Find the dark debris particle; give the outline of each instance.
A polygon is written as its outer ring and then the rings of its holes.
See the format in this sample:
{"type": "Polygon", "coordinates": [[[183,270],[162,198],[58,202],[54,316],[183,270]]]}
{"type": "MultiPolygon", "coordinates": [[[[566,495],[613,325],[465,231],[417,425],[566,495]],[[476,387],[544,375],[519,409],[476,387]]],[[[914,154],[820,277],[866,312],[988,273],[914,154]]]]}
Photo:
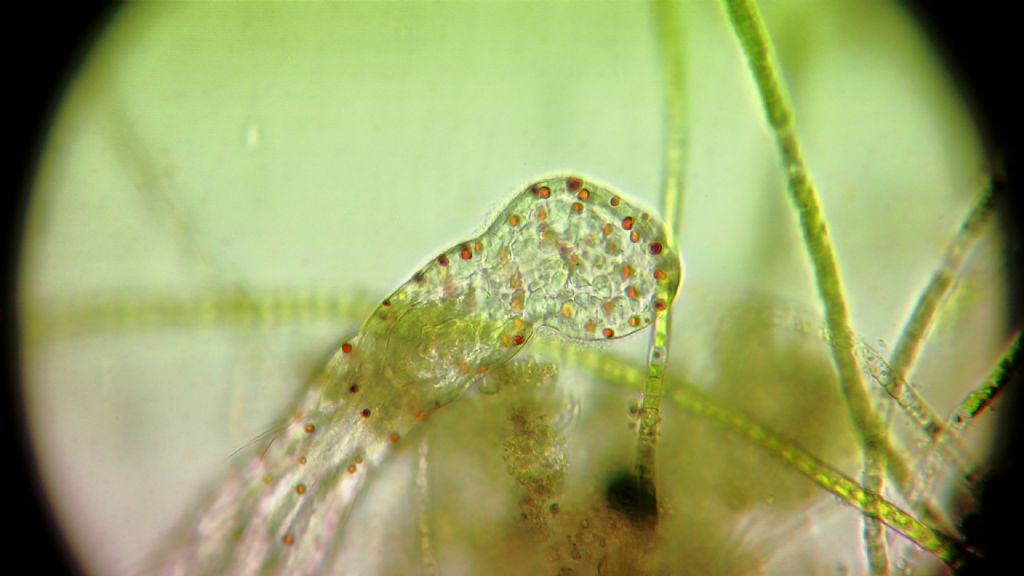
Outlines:
{"type": "Polygon", "coordinates": [[[612,475],[608,482],[605,494],[609,507],[625,515],[635,522],[648,523],[656,522],[658,514],[657,499],[654,487],[648,483],[641,480],[629,470],[621,470],[612,475]]]}

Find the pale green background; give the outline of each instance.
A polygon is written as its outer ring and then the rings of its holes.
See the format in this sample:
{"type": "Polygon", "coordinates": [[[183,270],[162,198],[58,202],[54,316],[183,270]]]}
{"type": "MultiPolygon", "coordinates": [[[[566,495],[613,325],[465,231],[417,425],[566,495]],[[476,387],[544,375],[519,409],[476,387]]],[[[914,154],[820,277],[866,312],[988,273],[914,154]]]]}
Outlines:
{"type": "MultiPolygon", "coordinates": [[[[115,16],[72,82],[57,116],[34,192],[21,295],[26,310],[113,296],[200,295],[211,288],[264,292],[280,288],[312,288],[383,295],[440,248],[475,232],[515,189],[540,174],[572,169],[597,178],[657,207],[664,135],[656,45],[647,4],[629,2],[155,3],[129,5],[115,16]]],[[[261,432],[347,327],[323,323],[277,329],[209,329],[139,331],[46,342],[31,350],[26,367],[27,407],[40,465],[60,521],[84,564],[99,574],[135,571],[188,504],[228,463],[230,453],[261,432]]],[[[982,170],[978,143],[956,94],[906,14],[884,2],[765,2],[764,11],[793,91],[801,136],[831,225],[859,334],[891,340],[969,203],[982,170]]],[[[687,264],[672,358],[699,367],[708,360],[706,331],[723,299],[762,292],[814,310],[812,284],[759,108],[735,44],[714,2],[684,2],[685,56],[689,97],[685,213],[680,244],[687,264]]],[[[931,369],[956,386],[928,393],[944,414],[991,360],[996,332],[987,329],[967,339],[941,332],[938,346],[962,360],[931,369]]],[[[965,326],[998,326],[1002,277],[998,264],[977,265],[971,290],[957,296],[974,306],[965,326]]],[[[638,337],[624,346],[638,352],[645,343],[638,337]]],[[[856,472],[856,461],[835,464],[856,472]]]]}

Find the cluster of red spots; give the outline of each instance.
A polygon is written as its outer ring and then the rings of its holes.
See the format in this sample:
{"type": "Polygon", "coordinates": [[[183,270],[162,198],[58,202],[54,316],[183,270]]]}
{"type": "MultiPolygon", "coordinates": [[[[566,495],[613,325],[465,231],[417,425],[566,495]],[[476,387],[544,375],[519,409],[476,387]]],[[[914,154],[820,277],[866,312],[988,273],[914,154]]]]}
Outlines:
{"type": "Polygon", "coordinates": [[[636,298],[637,296],[637,291],[635,287],[636,286],[630,285],[625,290],[626,295],[631,298],[636,298]]]}
{"type": "Polygon", "coordinates": [[[629,277],[632,273],[632,269],[627,265],[623,265],[621,269],[621,274],[623,279],[625,279],[629,277]]]}
{"type": "Polygon", "coordinates": [[[659,299],[655,299],[654,306],[657,311],[662,311],[666,309],[667,307],[665,300],[659,298],[659,299]]]}
{"type": "Polygon", "coordinates": [[[392,304],[391,303],[390,299],[386,299],[382,301],[382,306],[387,307],[388,307],[392,304]]]}
{"type": "Polygon", "coordinates": [[[584,188],[577,193],[577,197],[581,200],[584,201],[588,200],[590,196],[590,192],[588,189],[584,188]]]}
{"type": "Polygon", "coordinates": [[[364,408],[360,413],[361,417],[364,418],[369,418],[371,414],[371,410],[368,408],[364,408]]]}
{"type": "Polygon", "coordinates": [[[582,183],[580,179],[573,177],[569,177],[567,180],[567,186],[570,191],[575,191],[581,187],[582,183]]]}
{"type": "Polygon", "coordinates": [[[609,202],[612,207],[616,207],[620,205],[621,199],[617,196],[612,196],[612,197],[609,202]]]}
{"type": "Polygon", "coordinates": [[[315,425],[311,423],[307,423],[304,427],[305,432],[310,434],[314,432],[315,430],[315,425]]]}
{"type": "Polygon", "coordinates": [[[581,213],[583,209],[583,204],[579,202],[574,202],[571,206],[571,208],[572,212],[577,213],[581,213]]]}
{"type": "Polygon", "coordinates": [[[513,214],[509,216],[508,221],[509,225],[513,226],[517,226],[518,225],[520,220],[518,215],[514,214],[513,214]]]}
{"type": "Polygon", "coordinates": [[[470,260],[472,257],[472,252],[468,246],[462,246],[459,255],[462,260],[470,260]]]}
{"type": "Polygon", "coordinates": [[[355,474],[357,470],[357,466],[354,464],[349,464],[346,469],[349,474],[355,474]]]}
{"type": "Polygon", "coordinates": [[[300,483],[296,485],[295,490],[297,494],[301,495],[305,493],[306,491],[306,485],[302,483],[300,483]]]}
{"type": "Polygon", "coordinates": [[[640,318],[639,317],[634,315],[630,317],[628,323],[629,321],[630,326],[635,327],[639,326],[640,322],[640,318]]]}
{"type": "Polygon", "coordinates": [[[634,220],[632,216],[627,216],[621,221],[621,225],[623,229],[627,230],[631,230],[634,224],[634,220]]]}
{"type": "Polygon", "coordinates": [[[665,280],[667,277],[667,275],[663,270],[657,269],[653,272],[655,279],[661,281],[665,280]]]}
{"type": "Polygon", "coordinates": [[[639,242],[640,238],[639,234],[636,230],[632,230],[630,234],[630,240],[635,243],[639,242]]]}
{"type": "Polygon", "coordinates": [[[611,232],[612,229],[610,224],[605,223],[602,227],[602,232],[604,236],[608,236],[611,232]]]}
{"type": "Polygon", "coordinates": [[[659,255],[662,253],[663,247],[660,242],[651,242],[649,245],[649,250],[652,255],[659,255]]]}
{"type": "Polygon", "coordinates": [[[346,342],[342,344],[341,349],[343,353],[347,354],[351,352],[353,348],[351,344],[347,342],[346,342]]]}
{"type": "Polygon", "coordinates": [[[398,443],[400,439],[400,435],[396,432],[391,432],[388,436],[388,441],[392,444],[396,444],[398,443]]]}
{"type": "Polygon", "coordinates": [[[544,222],[546,219],[547,215],[546,211],[542,208],[537,210],[537,220],[540,222],[544,222]]]}
{"type": "Polygon", "coordinates": [[[602,334],[608,339],[613,338],[615,334],[613,329],[607,327],[602,330],[602,334]]]}
{"type": "Polygon", "coordinates": [[[546,199],[550,197],[550,189],[546,186],[542,186],[542,187],[535,189],[535,193],[538,197],[546,199]]]}
{"type": "Polygon", "coordinates": [[[512,339],[512,343],[515,345],[522,345],[524,341],[524,337],[520,334],[516,334],[512,339]]]}
{"type": "Polygon", "coordinates": [[[357,384],[351,384],[348,389],[349,393],[350,393],[354,394],[358,392],[359,388],[357,384]]]}
{"type": "Polygon", "coordinates": [[[449,260],[445,254],[442,254],[438,256],[437,261],[440,266],[446,266],[449,264],[449,260]]]}
{"type": "Polygon", "coordinates": [[[293,535],[289,532],[282,536],[281,540],[284,545],[289,546],[293,544],[294,540],[293,535]]]}

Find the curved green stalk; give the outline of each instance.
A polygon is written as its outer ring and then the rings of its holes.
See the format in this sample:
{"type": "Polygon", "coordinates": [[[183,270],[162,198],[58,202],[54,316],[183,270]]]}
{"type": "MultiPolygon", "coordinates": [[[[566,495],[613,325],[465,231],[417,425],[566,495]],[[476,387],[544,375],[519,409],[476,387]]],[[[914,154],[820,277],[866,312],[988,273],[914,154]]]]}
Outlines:
{"type": "Polygon", "coordinates": [[[962,424],[964,428],[981,412],[989,405],[1011,379],[1019,368],[1021,336],[1020,331],[1017,331],[1002,356],[981,386],[968,394],[954,412],[951,420],[962,424]]]}
{"type": "Polygon", "coordinates": [[[431,503],[429,442],[427,436],[423,436],[419,441],[417,467],[415,479],[416,489],[417,529],[422,570],[423,576],[435,576],[437,572],[437,562],[434,550],[434,539],[431,524],[431,514],[430,507],[431,503]]]}
{"type": "MultiPolygon", "coordinates": [[[[674,243],[680,231],[683,198],[684,114],[684,73],[681,42],[680,15],[675,0],[655,0],[654,5],[654,17],[661,57],[665,95],[666,144],[662,201],[662,211],[669,240],[674,243]]],[[[652,507],[656,505],[656,450],[661,401],[664,391],[664,374],[667,367],[671,328],[671,307],[656,312],[651,332],[651,339],[648,349],[648,369],[642,395],[634,471],[639,486],[650,493],[652,507]]],[[[662,301],[671,302],[675,294],[661,294],[662,301]]]]}
{"type": "Polygon", "coordinates": [[[851,417],[865,446],[875,443],[881,437],[879,421],[874,414],[854,356],[854,340],[839,271],[824,215],[808,170],[804,162],[802,150],[795,131],[794,114],[782,87],[772,55],[772,47],[759,13],[751,0],[724,0],[724,4],[753,76],[764,108],[775,138],[779,154],[787,173],[790,199],[798,215],[804,244],[812,265],[819,295],[824,307],[832,356],[851,417]]]}
{"type": "Polygon", "coordinates": [[[929,330],[933,324],[938,310],[951,288],[966,255],[980,235],[992,212],[993,202],[990,181],[987,177],[970,211],[945,251],[942,262],[932,275],[925,289],[921,294],[897,341],[890,362],[892,370],[887,380],[887,391],[896,399],[901,393],[929,330]]]}
{"type": "MultiPolygon", "coordinates": [[[[881,383],[885,390],[909,414],[924,414],[926,405],[918,392],[909,385],[909,378],[927,334],[933,324],[940,306],[948,294],[966,255],[979,236],[992,211],[991,181],[986,179],[973,206],[944,253],[943,261],[932,275],[903,328],[889,362],[889,369],[881,383]],[[913,399],[913,406],[908,406],[906,398],[913,399]]],[[[938,439],[948,437],[948,427],[944,427],[929,407],[927,419],[914,418],[931,440],[931,446],[924,470],[936,468],[931,458],[941,451],[943,455],[955,455],[955,442],[938,443],[938,439]]],[[[885,555],[880,523],[868,521],[864,526],[865,537],[868,542],[870,563],[878,574],[888,573],[888,562],[885,555]]],[[[861,479],[865,489],[880,493],[884,491],[884,457],[876,450],[869,450],[864,461],[861,479]]],[[[914,481],[904,492],[919,511],[928,511],[928,490],[914,490],[921,483],[914,481]]],[[[883,413],[882,433],[888,435],[894,406],[890,403],[883,413]]]]}
{"type": "Polygon", "coordinates": [[[283,291],[257,295],[230,290],[219,290],[199,296],[181,298],[167,295],[158,295],[142,298],[120,297],[50,308],[36,305],[26,310],[24,326],[27,342],[32,345],[45,341],[77,336],[82,334],[144,328],[240,325],[271,325],[316,319],[325,320],[358,321],[378,303],[369,293],[351,292],[345,295],[335,291],[283,291]]]}
{"type": "Polygon", "coordinates": [[[924,463],[908,497],[914,502],[927,497],[938,475],[941,464],[940,456],[946,452],[945,447],[956,445],[967,428],[975,419],[998,395],[1020,367],[1020,346],[1021,334],[1018,330],[992,370],[981,384],[969,393],[965,397],[949,417],[942,433],[932,440],[925,453],[924,463]]]}
{"type": "Polygon", "coordinates": [[[824,215],[802,153],[795,129],[794,114],[783,89],[772,54],[772,45],[755,4],[749,0],[724,0],[724,4],[751,71],[775,139],[779,154],[787,173],[790,199],[798,215],[804,244],[812,265],[819,295],[824,307],[832,355],[851,417],[865,445],[874,443],[880,438],[880,425],[872,410],[854,355],[854,340],[839,271],[824,215]]]}
{"type": "MultiPolygon", "coordinates": [[[[931,442],[940,436],[944,428],[942,420],[909,382],[909,376],[915,364],[928,332],[934,323],[939,309],[949,293],[966,256],[980,235],[992,212],[993,204],[990,179],[986,178],[971,209],[944,253],[942,262],[932,275],[916,303],[902,330],[890,359],[876,379],[896,402],[915,422],[931,442]]],[[[884,428],[887,434],[892,404],[883,417],[884,428]]],[[[947,454],[955,459],[957,454],[947,454]]]]}
{"type": "MultiPolygon", "coordinates": [[[[784,89],[773,54],[773,47],[754,0],[722,0],[755,82],[762,104],[773,133],[779,155],[787,174],[789,197],[799,217],[804,245],[812,265],[819,295],[824,307],[833,360],[849,413],[860,438],[866,462],[881,462],[889,444],[881,423],[873,410],[854,355],[855,346],[841,278],[823,211],[804,159],[802,150],[795,128],[795,115],[784,89]]],[[[884,542],[869,518],[865,518],[865,532],[869,539],[867,555],[873,574],[888,573],[888,560],[884,542]]],[[[867,510],[867,516],[878,517],[878,510],[867,510]]]]}

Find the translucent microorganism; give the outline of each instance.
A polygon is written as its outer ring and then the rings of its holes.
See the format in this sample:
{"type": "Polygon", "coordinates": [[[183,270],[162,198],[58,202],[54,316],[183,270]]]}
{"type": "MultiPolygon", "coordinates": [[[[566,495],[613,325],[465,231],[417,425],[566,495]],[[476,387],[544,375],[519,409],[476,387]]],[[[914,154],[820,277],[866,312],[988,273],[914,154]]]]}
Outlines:
{"type": "Polygon", "coordinates": [[[656,310],[672,304],[681,280],[681,264],[659,219],[607,188],[573,175],[538,180],[518,192],[481,235],[456,244],[419,270],[371,311],[357,335],[345,342],[301,399],[288,424],[253,461],[225,481],[214,501],[195,519],[160,571],[165,574],[317,574],[333,567],[339,547],[335,546],[362,485],[399,439],[474,384],[505,373],[499,369],[518,353],[535,330],[546,329],[573,340],[602,340],[626,336],[650,324],[656,310]]]}

